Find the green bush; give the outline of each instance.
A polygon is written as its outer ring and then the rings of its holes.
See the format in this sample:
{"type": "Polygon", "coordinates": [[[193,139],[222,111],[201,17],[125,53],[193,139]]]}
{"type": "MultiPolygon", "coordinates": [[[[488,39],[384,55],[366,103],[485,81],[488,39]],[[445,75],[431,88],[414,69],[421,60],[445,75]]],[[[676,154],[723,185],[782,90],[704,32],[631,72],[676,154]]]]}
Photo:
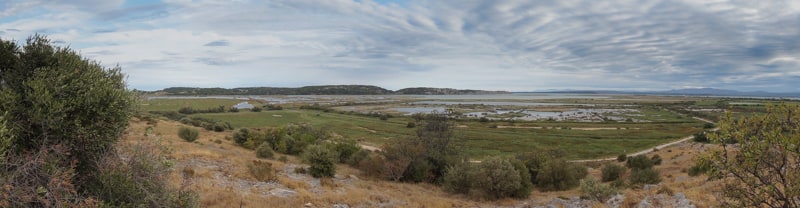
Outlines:
{"type": "Polygon", "coordinates": [[[357,167],[359,163],[365,159],[369,158],[370,152],[369,150],[361,149],[359,150],[348,158],[348,159],[346,163],[353,167],[357,167]]]}
{"type": "Polygon", "coordinates": [[[331,177],[335,175],[336,168],[334,163],[338,157],[335,152],[321,145],[311,145],[307,147],[303,153],[302,157],[304,161],[310,164],[309,172],[312,176],[317,178],[324,177],[331,177]]]}
{"type": "Polygon", "coordinates": [[[566,190],[577,187],[579,184],[580,180],[588,175],[586,167],[576,163],[570,163],[563,159],[553,159],[543,164],[537,175],[537,186],[544,191],[555,191],[566,190]]]}
{"type": "Polygon", "coordinates": [[[652,184],[657,184],[661,182],[661,178],[658,171],[654,169],[651,167],[652,168],[640,169],[633,169],[629,178],[629,179],[631,185],[652,184]]]}
{"type": "Polygon", "coordinates": [[[460,163],[448,168],[444,175],[442,185],[445,190],[451,193],[470,194],[476,197],[494,200],[507,197],[526,198],[531,194],[532,186],[527,169],[521,161],[513,159],[500,158],[496,157],[487,159],[479,164],[465,163],[460,163]]]}
{"type": "Polygon", "coordinates": [[[234,132],[233,136],[234,142],[240,145],[244,145],[244,144],[247,140],[250,133],[249,129],[245,128],[242,128],[234,132]]]}
{"type": "Polygon", "coordinates": [[[709,143],[710,141],[708,137],[706,132],[699,132],[693,135],[694,136],[693,140],[696,142],[701,143],[709,143]]]}
{"type": "Polygon", "coordinates": [[[603,184],[598,181],[593,177],[588,177],[581,180],[580,185],[581,197],[584,198],[594,200],[601,202],[605,202],[609,199],[615,195],[619,194],[619,191],[615,188],[609,185],[603,184]]]}
{"type": "Polygon", "coordinates": [[[274,154],[271,146],[269,143],[263,142],[262,144],[257,147],[255,151],[258,158],[273,158],[274,154]]]}
{"type": "Polygon", "coordinates": [[[654,167],[654,163],[651,159],[644,155],[637,155],[639,156],[629,157],[626,162],[626,166],[631,169],[646,169],[654,167]]]}
{"type": "Polygon", "coordinates": [[[261,107],[255,106],[249,110],[251,110],[251,112],[261,112],[263,109],[261,107]]]}
{"type": "Polygon", "coordinates": [[[601,181],[603,182],[607,182],[616,180],[620,178],[621,178],[621,176],[625,174],[626,170],[626,168],[622,166],[618,165],[614,163],[611,163],[604,166],[601,171],[601,181]]]}
{"type": "Polygon", "coordinates": [[[619,156],[618,154],[617,161],[620,162],[625,162],[627,159],[627,155],[625,154],[620,154],[619,156]]]}
{"type": "Polygon", "coordinates": [[[516,158],[517,159],[524,163],[524,164],[528,170],[531,180],[532,184],[538,184],[537,177],[544,164],[551,160],[551,156],[545,153],[538,152],[536,153],[525,153],[517,155],[516,158]]]}
{"type": "Polygon", "coordinates": [[[414,128],[416,127],[416,123],[414,122],[408,122],[406,126],[406,128],[414,128]]]}
{"type": "Polygon", "coordinates": [[[353,140],[342,140],[344,141],[339,141],[334,144],[333,145],[333,149],[336,153],[338,155],[337,160],[340,163],[346,163],[354,154],[360,150],[361,150],[361,147],[353,140]]]}
{"type": "Polygon", "coordinates": [[[8,126],[13,138],[12,143],[16,153],[35,152],[43,148],[55,145],[63,145],[69,148],[68,161],[76,161],[76,184],[81,188],[96,172],[96,164],[114,145],[126,129],[136,103],[136,95],[126,88],[125,77],[120,67],[105,68],[98,62],[82,57],[72,49],[55,46],[44,36],[36,35],[28,38],[24,46],[17,45],[16,41],[0,40],[0,112],[5,112],[7,122],[13,124],[8,126]]]}
{"type": "Polygon", "coordinates": [[[186,141],[191,142],[193,142],[197,140],[199,136],[199,131],[198,131],[195,129],[190,128],[186,127],[180,127],[178,131],[178,136],[186,141]]]}
{"type": "Polygon", "coordinates": [[[464,194],[469,194],[476,180],[475,169],[474,165],[470,163],[460,163],[455,165],[448,168],[443,177],[442,187],[446,191],[451,193],[464,194]]]}

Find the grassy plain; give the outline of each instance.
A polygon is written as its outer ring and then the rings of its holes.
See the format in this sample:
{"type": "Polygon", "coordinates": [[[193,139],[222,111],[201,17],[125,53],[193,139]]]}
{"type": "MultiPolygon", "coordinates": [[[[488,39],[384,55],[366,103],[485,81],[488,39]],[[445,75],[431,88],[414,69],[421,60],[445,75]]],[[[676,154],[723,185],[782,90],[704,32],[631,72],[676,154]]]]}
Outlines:
{"type": "MultiPolygon", "coordinates": [[[[495,121],[484,123],[472,120],[456,121],[458,135],[465,140],[465,152],[472,158],[479,159],[487,156],[508,155],[525,152],[555,149],[563,150],[570,159],[598,158],[639,151],[701,131],[703,123],[668,111],[644,110],[640,117],[660,121],[647,123],[587,123],[583,122],[495,121]],[[514,126],[520,128],[494,128],[497,126],[514,126]],[[595,128],[600,130],[579,130],[582,128],[595,128]]],[[[268,127],[277,127],[293,123],[306,123],[373,146],[379,146],[392,139],[403,139],[414,135],[414,129],[405,126],[414,119],[407,117],[395,117],[385,121],[372,117],[342,113],[311,110],[288,109],[277,111],[201,114],[191,115],[198,117],[230,122],[233,126],[257,128],[268,127]]]]}
{"type": "Polygon", "coordinates": [[[221,106],[225,106],[225,110],[236,104],[245,100],[229,99],[196,98],[198,99],[155,99],[145,100],[140,103],[140,108],[144,111],[176,111],[183,107],[190,107],[196,109],[202,109],[215,108],[221,106]]]}

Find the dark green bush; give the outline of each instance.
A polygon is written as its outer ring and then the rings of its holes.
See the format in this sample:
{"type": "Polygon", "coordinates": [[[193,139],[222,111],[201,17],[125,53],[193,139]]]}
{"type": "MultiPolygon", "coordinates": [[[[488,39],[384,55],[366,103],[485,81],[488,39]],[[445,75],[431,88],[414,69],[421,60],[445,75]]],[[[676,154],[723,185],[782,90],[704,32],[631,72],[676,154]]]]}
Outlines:
{"type": "Polygon", "coordinates": [[[416,123],[414,122],[408,122],[406,126],[406,128],[414,128],[416,127],[416,123]]]}
{"type": "Polygon", "coordinates": [[[346,163],[354,154],[360,150],[361,150],[361,146],[360,146],[353,140],[344,140],[336,142],[333,146],[333,149],[336,153],[338,155],[337,160],[340,163],[346,163]]]}
{"type": "Polygon", "coordinates": [[[623,175],[624,175],[627,169],[625,167],[618,165],[614,163],[611,163],[604,166],[601,171],[601,180],[602,182],[606,182],[613,181],[618,179],[623,175]]]}
{"type": "Polygon", "coordinates": [[[646,169],[651,168],[655,165],[653,161],[645,155],[637,155],[639,156],[629,157],[626,162],[626,166],[631,169],[646,169]]]}
{"type": "Polygon", "coordinates": [[[694,136],[693,140],[696,142],[701,143],[709,143],[710,141],[706,133],[707,132],[699,132],[693,135],[694,136]]]}
{"type": "Polygon", "coordinates": [[[581,179],[585,177],[588,173],[585,166],[575,163],[570,163],[563,159],[551,159],[542,166],[537,175],[537,186],[544,191],[556,191],[572,189],[578,186],[581,179]]]}
{"type": "Polygon", "coordinates": [[[617,161],[620,162],[625,162],[627,159],[627,155],[625,154],[620,154],[619,156],[618,154],[617,161]]]}
{"type": "Polygon", "coordinates": [[[251,110],[251,112],[261,112],[263,109],[261,107],[255,106],[249,110],[251,110]]]}
{"type": "Polygon", "coordinates": [[[370,150],[360,149],[352,155],[347,159],[346,163],[353,167],[357,167],[360,162],[369,157],[370,153],[370,150]]]}
{"type": "Polygon", "coordinates": [[[186,127],[180,127],[178,131],[178,136],[186,141],[191,142],[193,142],[197,140],[199,136],[199,131],[198,131],[195,129],[190,128],[186,127]]]}
{"type": "Polygon", "coordinates": [[[233,136],[234,142],[240,145],[244,145],[244,144],[247,140],[250,133],[249,129],[245,128],[242,128],[234,132],[233,136]]]}
{"type": "Polygon", "coordinates": [[[264,142],[256,148],[255,153],[256,151],[256,156],[259,158],[273,158],[274,154],[271,145],[268,143],[264,142]]]}
{"type": "Polygon", "coordinates": [[[654,169],[651,167],[652,168],[640,169],[633,169],[629,178],[630,183],[631,185],[652,184],[657,184],[662,181],[658,171],[654,169]]]}
{"type": "Polygon", "coordinates": [[[443,179],[442,185],[445,190],[451,193],[468,194],[478,197],[492,200],[509,197],[526,198],[531,194],[532,186],[527,169],[521,161],[514,159],[496,158],[490,158],[478,164],[466,163],[460,163],[448,168],[443,179]]]}
{"type": "Polygon", "coordinates": [[[317,178],[324,177],[331,177],[335,175],[336,169],[334,162],[336,161],[337,157],[336,153],[322,145],[311,145],[307,147],[303,153],[302,157],[304,161],[310,164],[309,172],[312,176],[317,178]]]}
{"type": "Polygon", "coordinates": [[[477,168],[473,167],[474,165],[470,163],[460,163],[455,165],[448,168],[443,178],[442,186],[444,190],[451,193],[464,194],[469,194],[476,180],[476,176],[475,172],[477,168]]]}

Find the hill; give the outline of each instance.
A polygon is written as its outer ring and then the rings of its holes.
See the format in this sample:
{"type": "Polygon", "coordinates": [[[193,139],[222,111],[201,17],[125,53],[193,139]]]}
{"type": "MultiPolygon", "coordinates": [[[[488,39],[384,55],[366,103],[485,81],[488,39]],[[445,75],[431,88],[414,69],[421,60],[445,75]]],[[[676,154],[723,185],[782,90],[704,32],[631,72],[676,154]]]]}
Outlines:
{"type": "Polygon", "coordinates": [[[174,87],[166,88],[160,91],[148,92],[149,93],[165,95],[186,95],[190,96],[215,95],[389,95],[393,94],[412,95],[450,95],[473,94],[505,94],[510,92],[502,91],[464,90],[453,89],[449,88],[431,88],[425,87],[407,88],[396,91],[390,90],[375,86],[367,85],[322,85],[320,86],[307,86],[295,88],[281,87],[254,87],[234,88],[230,89],[224,88],[205,88],[183,87],[174,87]]]}

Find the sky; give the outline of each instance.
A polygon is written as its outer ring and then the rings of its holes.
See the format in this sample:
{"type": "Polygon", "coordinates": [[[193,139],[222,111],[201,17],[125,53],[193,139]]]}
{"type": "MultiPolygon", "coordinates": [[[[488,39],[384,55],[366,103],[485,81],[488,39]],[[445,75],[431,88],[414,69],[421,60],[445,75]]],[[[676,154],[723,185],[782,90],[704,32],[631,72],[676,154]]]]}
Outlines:
{"type": "Polygon", "coordinates": [[[606,1],[584,0],[232,0],[0,0],[0,39],[24,42],[25,38],[36,33],[47,35],[56,44],[71,48],[107,67],[119,66],[127,76],[129,89],[154,90],[170,87],[296,87],[309,85],[354,84],[374,85],[393,90],[409,87],[434,87],[518,91],[563,90],[631,90],[636,91],[710,87],[746,91],[800,92],[800,0],[755,1],[751,0],[622,0],[606,1]]]}

